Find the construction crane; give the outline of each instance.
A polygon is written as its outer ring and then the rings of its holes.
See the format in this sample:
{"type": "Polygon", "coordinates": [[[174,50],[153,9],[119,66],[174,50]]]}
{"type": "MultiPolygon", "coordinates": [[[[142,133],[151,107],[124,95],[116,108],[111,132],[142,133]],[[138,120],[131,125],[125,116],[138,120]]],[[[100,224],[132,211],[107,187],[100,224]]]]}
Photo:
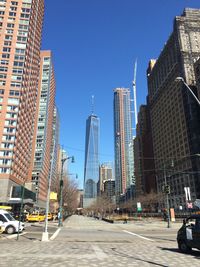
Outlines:
{"type": "Polygon", "coordinates": [[[136,129],[137,121],[137,107],[136,92],[136,82],[137,66],[137,59],[135,60],[134,69],[134,75],[132,83],[133,93],[133,98],[134,112],[133,110],[134,114],[134,125],[133,129],[136,129]]]}

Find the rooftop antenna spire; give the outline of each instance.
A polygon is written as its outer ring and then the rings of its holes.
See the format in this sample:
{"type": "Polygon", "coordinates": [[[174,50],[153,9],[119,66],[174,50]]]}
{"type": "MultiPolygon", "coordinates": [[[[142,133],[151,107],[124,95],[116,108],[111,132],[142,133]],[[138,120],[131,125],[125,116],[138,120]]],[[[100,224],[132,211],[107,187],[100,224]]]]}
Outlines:
{"type": "Polygon", "coordinates": [[[91,98],[91,114],[94,115],[94,95],[92,95],[91,98]]]}
{"type": "Polygon", "coordinates": [[[134,119],[135,117],[134,124],[135,122],[134,126],[134,129],[136,129],[137,121],[138,123],[137,118],[137,107],[136,92],[136,82],[137,66],[137,59],[135,60],[134,69],[134,75],[132,83],[133,90],[133,94],[134,110],[134,119]]]}

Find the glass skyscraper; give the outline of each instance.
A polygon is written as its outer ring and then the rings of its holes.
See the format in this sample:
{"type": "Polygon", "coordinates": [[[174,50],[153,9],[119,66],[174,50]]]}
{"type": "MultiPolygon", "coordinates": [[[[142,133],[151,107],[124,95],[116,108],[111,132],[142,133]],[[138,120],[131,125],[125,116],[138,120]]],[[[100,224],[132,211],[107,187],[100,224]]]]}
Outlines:
{"type": "Polygon", "coordinates": [[[88,118],[86,122],[86,128],[85,149],[85,154],[84,175],[84,199],[95,199],[97,196],[97,184],[99,180],[99,127],[100,123],[99,118],[95,115],[91,114],[88,118]]]}
{"type": "Polygon", "coordinates": [[[114,91],[114,132],[115,154],[115,170],[116,192],[116,197],[118,197],[122,194],[124,194],[129,187],[135,183],[134,178],[134,170],[133,151],[133,147],[132,124],[131,115],[130,94],[130,90],[126,88],[116,88],[114,91]]]}

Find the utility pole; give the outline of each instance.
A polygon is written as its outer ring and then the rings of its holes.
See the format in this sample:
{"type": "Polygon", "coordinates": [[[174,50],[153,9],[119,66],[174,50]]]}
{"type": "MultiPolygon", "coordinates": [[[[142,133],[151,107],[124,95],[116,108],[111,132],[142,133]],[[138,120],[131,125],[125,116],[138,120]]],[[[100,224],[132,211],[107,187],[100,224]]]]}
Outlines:
{"type": "Polygon", "coordinates": [[[167,183],[166,171],[165,164],[164,165],[164,182],[165,180],[164,192],[166,195],[166,199],[167,215],[167,228],[170,228],[170,219],[169,204],[169,198],[170,188],[168,184],[167,183]]]}
{"type": "Polygon", "coordinates": [[[42,241],[49,241],[48,236],[48,218],[49,208],[50,196],[51,184],[53,169],[54,158],[55,144],[55,140],[54,140],[52,156],[51,161],[51,166],[50,173],[48,179],[48,189],[47,194],[46,209],[45,222],[45,226],[44,231],[42,237],[42,241]]]}

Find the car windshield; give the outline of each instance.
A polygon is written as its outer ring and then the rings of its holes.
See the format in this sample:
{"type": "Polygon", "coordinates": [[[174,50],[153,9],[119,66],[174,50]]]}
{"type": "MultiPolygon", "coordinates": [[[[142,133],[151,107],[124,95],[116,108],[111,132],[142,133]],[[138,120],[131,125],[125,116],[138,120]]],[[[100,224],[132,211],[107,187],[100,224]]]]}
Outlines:
{"type": "Polygon", "coordinates": [[[4,216],[10,221],[15,221],[15,220],[9,213],[5,213],[4,216]]]}

